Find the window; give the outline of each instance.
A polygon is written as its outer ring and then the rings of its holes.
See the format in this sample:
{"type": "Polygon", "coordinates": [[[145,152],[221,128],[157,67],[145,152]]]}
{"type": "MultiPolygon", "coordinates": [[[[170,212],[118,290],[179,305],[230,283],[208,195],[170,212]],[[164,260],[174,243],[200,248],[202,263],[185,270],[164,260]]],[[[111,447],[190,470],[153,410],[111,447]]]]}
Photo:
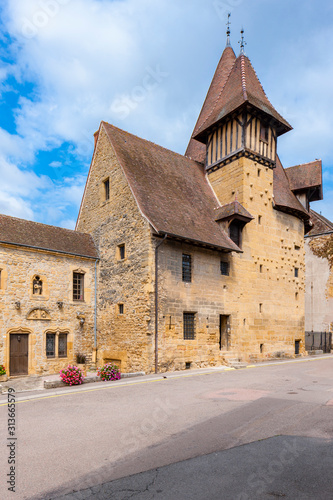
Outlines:
{"type": "Polygon", "coordinates": [[[259,305],[259,312],[262,313],[263,305],[261,302],[259,305]]]}
{"type": "Polygon", "coordinates": [[[124,304],[118,304],[118,310],[119,314],[122,314],[120,315],[124,314],[124,304]]]}
{"type": "Polygon", "coordinates": [[[183,325],[184,339],[187,340],[193,340],[195,337],[195,313],[183,313],[183,325]]]}
{"type": "Polygon", "coordinates": [[[230,268],[230,266],[228,262],[222,261],[220,263],[221,275],[228,276],[229,276],[230,268]]]}
{"type": "Polygon", "coordinates": [[[118,260],[124,260],[125,258],[125,244],[120,244],[122,245],[118,245],[117,250],[117,256],[118,260]]]}
{"type": "Polygon", "coordinates": [[[192,255],[184,254],[182,256],[182,281],[185,282],[191,282],[192,269],[191,256],[192,255]]]}
{"type": "Polygon", "coordinates": [[[262,221],[262,217],[260,214],[258,217],[258,224],[261,225],[262,221]]]}
{"type": "Polygon", "coordinates": [[[56,335],[54,334],[48,334],[50,333],[46,334],[46,356],[49,358],[54,358],[55,356],[55,339],[56,335]]]}
{"type": "Polygon", "coordinates": [[[56,349],[58,344],[58,358],[67,358],[67,333],[61,333],[57,334],[53,333],[46,333],[46,354],[47,358],[56,358],[56,349]]]}
{"type": "Polygon", "coordinates": [[[239,247],[241,246],[241,226],[238,221],[232,221],[229,227],[229,235],[231,240],[239,247]]]}
{"type": "Polygon", "coordinates": [[[59,334],[58,341],[58,357],[60,358],[67,357],[67,334],[59,334]]]}
{"type": "Polygon", "coordinates": [[[260,139],[263,143],[264,142],[268,143],[269,130],[267,126],[263,124],[261,124],[260,131],[260,139]]]}
{"type": "Polygon", "coordinates": [[[299,268],[296,268],[295,266],[294,270],[294,274],[295,278],[298,278],[299,276],[299,268]]]}
{"type": "Polygon", "coordinates": [[[109,179],[107,179],[103,182],[104,186],[104,197],[105,201],[108,201],[110,198],[110,183],[109,179]]]}
{"type": "Polygon", "coordinates": [[[297,301],[299,297],[299,293],[297,292],[295,292],[295,300],[297,301]]]}
{"type": "Polygon", "coordinates": [[[78,300],[83,301],[84,299],[84,274],[82,273],[74,272],[73,275],[73,300],[78,300]]]}
{"type": "Polygon", "coordinates": [[[263,273],[263,266],[264,265],[260,264],[260,273],[263,273]]]}
{"type": "Polygon", "coordinates": [[[298,251],[300,250],[300,246],[299,246],[295,244],[294,247],[295,250],[298,251]]]}
{"type": "Polygon", "coordinates": [[[33,280],[33,295],[42,295],[43,284],[42,281],[39,276],[35,276],[33,280]]]}

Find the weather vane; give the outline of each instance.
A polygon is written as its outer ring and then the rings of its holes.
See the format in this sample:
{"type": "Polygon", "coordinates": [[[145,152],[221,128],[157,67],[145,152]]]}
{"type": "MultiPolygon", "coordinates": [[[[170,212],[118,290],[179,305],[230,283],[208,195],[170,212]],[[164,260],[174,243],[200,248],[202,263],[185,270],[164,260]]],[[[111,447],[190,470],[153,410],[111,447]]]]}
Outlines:
{"type": "Polygon", "coordinates": [[[237,43],[240,43],[240,47],[241,51],[240,52],[241,54],[245,54],[245,46],[248,44],[245,42],[244,35],[244,30],[242,27],[241,34],[241,40],[237,43]]]}
{"type": "Polygon", "coordinates": [[[228,13],[228,21],[226,25],[227,25],[227,46],[230,46],[231,45],[230,40],[230,35],[231,33],[230,28],[231,24],[230,20],[231,16],[231,13],[228,13]]]}

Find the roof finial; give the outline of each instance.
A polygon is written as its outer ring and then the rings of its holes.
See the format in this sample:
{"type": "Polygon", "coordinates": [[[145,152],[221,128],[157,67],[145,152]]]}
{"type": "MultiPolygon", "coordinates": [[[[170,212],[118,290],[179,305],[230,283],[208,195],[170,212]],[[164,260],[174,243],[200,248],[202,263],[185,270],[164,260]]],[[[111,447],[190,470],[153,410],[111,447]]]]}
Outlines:
{"type": "Polygon", "coordinates": [[[228,13],[227,31],[227,41],[226,46],[231,46],[230,37],[231,32],[230,29],[231,21],[230,23],[231,13],[228,13]]]}
{"type": "Polygon", "coordinates": [[[240,43],[240,54],[246,55],[245,54],[245,45],[247,45],[246,41],[245,43],[244,34],[244,28],[242,28],[241,33],[241,40],[237,43],[240,43]]]}

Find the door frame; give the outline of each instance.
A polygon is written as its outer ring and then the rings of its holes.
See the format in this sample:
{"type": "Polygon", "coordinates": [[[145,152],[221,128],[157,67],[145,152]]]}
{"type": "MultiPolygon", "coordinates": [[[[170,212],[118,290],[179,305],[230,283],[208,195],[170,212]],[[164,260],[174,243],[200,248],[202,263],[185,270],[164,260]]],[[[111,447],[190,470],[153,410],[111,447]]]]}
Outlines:
{"type": "Polygon", "coordinates": [[[32,345],[32,341],[33,333],[30,329],[26,328],[14,328],[10,329],[7,333],[6,340],[6,348],[7,346],[6,353],[6,369],[8,366],[9,376],[11,376],[10,369],[10,354],[11,336],[12,334],[17,335],[28,335],[28,373],[21,376],[26,376],[32,374],[32,352],[33,354],[32,345]]]}

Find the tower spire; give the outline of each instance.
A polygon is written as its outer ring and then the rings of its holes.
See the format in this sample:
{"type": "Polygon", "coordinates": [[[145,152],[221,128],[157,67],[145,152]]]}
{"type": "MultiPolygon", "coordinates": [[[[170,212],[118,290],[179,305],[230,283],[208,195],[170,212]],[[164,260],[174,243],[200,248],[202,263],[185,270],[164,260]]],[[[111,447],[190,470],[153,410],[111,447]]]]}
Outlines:
{"type": "Polygon", "coordinates": [[[240,54],[246,55],[245,54],[245,46],[248,44],[245,42],[244,35],[244,28],[242,28],[241,33],[241,39],[238,43],[240,44],[240,54]]]}
{"type": "Polygon", "coordinates": [[[230,29],[231,21],[230,23],[231,13],[228,13],[227,31],[227,40],[226,47],[231,46],[230,37],[231,32],[230,29]]]}

